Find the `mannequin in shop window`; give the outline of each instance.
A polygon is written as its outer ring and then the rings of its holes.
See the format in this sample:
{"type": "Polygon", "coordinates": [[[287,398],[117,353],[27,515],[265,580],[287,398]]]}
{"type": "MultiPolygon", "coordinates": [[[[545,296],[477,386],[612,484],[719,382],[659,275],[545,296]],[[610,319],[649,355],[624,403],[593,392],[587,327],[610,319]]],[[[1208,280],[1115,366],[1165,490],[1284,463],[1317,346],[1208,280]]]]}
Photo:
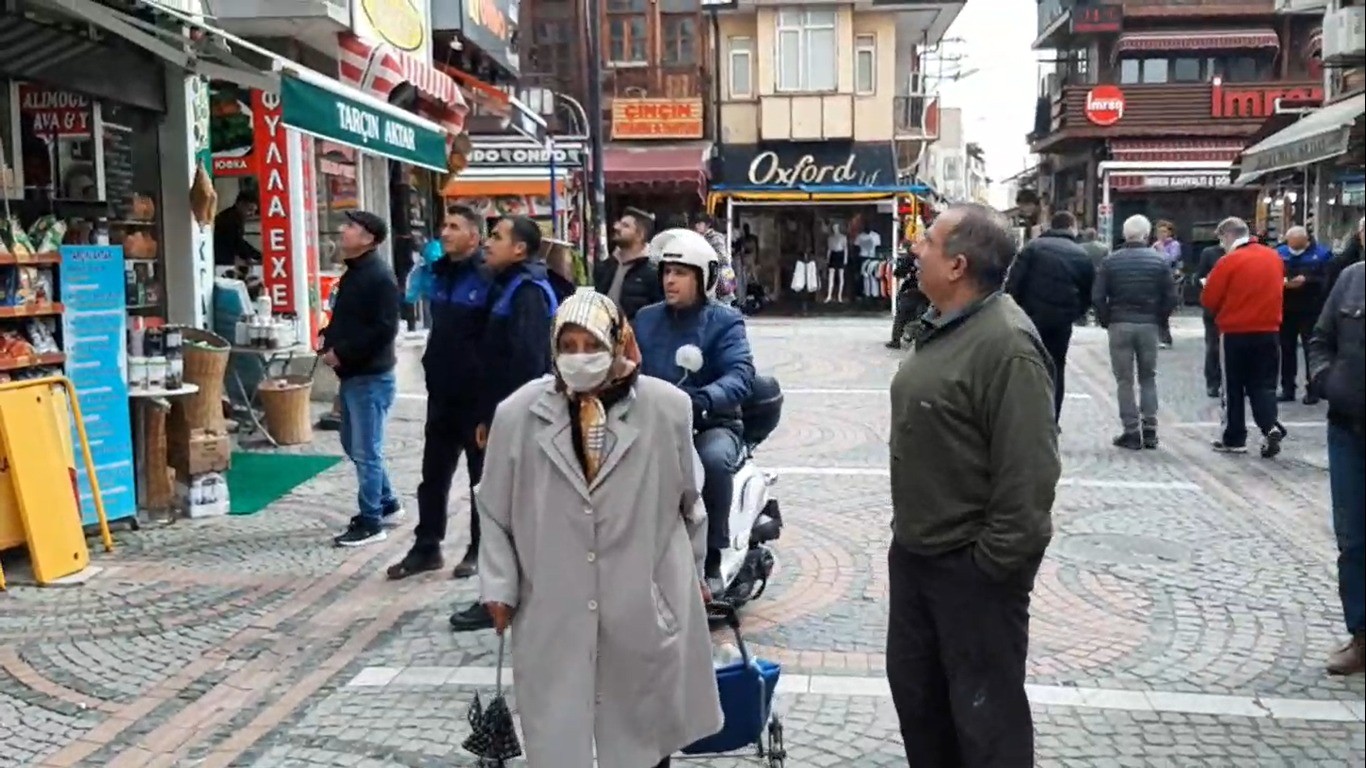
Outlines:
{"type": "Polygon", "coordinates": [[[843,298],[845,274],[848,263],[848,239],[839,222],[833,222],[830,227],[826,240],[828,257],[827,272],[827,295],[824,302],[828,303],[833,300],[842,303],[843,298]]]}

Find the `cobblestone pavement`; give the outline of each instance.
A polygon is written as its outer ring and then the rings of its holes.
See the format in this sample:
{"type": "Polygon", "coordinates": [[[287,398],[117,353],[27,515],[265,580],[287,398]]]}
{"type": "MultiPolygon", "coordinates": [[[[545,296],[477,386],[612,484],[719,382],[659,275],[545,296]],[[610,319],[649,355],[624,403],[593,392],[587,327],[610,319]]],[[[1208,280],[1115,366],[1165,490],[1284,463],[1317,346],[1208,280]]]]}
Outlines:
{"type": "MultiPolygon", "coordinates": [[[[450,609],[473,598],[473,587],[433,574],[392,585],[381,573],[408,545],[408,530],[375,547],[343,552],[328,547],[328,535],[343,524],[355,483],[341,464],[258,514],[116,532],[117,551],[93,556],[102,572],[79,588],[39,589],[18,584],[0,595],[0,766],[463,766],[464,712],[474,689],[489,682],[495,646],[489,633],[452,635],[444,624],[450,609]]],[[[1200,380],[1199,320],[1180,318],[1175,349],[1161,353],[1162,450],[1122,454],[1108,445],[1117,424],[1103,336],[1098,329],[1079,329],[1073,343],[1063,424],[1064,479],[1055,511],[1057,533],[1034,595],[1030,671],[1041,764],[1088,766],[1366,766],[1362,678],[1335,681],[1321,673],[1321,661],[1341,635],[1329,524],[1322,408],[1289,405],[1287,452],[1276,461],[1214,455],[1206,449],[1219,417],[1200,380]]],[[[886,475],[886,386],[900,355],[884,349],[886,323],[852,320],[755,321],[751,333],[760,367],[778,375],[788,393],[784,425],[760,451],[760,460],[781,475],[777,488],[787,521],[774,585],[746,614],[747,637],[758,651],[785,663],[778,707],[786,725],[790,767],[905,765],[882,673],[889,508],[886,475]]],[[[410,495],[417,485],[421,444],[421,379],[411,359],[389,444],[396,484],[410,495]]],[[[449,554],[462,548],[466,501],[456,499],[449,554]]],[[[699,763],[713,767],[755,764],[727,757],[699,763]]],[[[337,452],[334,435],[323,435],[313,450],[337,452]]]]}

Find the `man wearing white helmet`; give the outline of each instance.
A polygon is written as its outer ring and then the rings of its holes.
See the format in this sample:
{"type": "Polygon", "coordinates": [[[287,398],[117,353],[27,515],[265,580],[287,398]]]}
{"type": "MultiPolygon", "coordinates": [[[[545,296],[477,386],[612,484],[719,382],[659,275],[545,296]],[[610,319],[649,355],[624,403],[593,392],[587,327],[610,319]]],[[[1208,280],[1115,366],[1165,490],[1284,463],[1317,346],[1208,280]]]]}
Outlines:
{"type": "Polygon", "coordinates": [[[728,519],[733,487],[732,477],[742,453],[740,408],[751,392],[755,369],[741,311],[714,300],[721,269],[716,251],[704,236],[686,228],[662,231],[650,244],[658,259],[665,301],[642,308],[633,321],[642,358],[641,373],[675,383],[691,397],[695,444],[706,474],[702,496],[709,519],[706,577],[715,594],[719,594],[719,554],[728,540],[728,519]],[[691,345],[701,350],[702,368],[694,373],[681,368],[675,362],[679,348],[691,345]]]}

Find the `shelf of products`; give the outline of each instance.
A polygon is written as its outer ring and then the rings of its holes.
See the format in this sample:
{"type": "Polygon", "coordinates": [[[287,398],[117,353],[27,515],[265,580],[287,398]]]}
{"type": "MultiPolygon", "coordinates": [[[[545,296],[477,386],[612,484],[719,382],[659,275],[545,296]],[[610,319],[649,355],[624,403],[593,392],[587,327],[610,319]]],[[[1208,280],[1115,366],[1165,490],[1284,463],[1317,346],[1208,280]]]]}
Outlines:
{"type": "Polygon", "coordinates": [[[0,382],[60,374],[65,360],[61,343],[60,317],[65,307],[57,300],[59,255],[57,249],[66,233],[66,225],[54,216],[43,216],[26,232],[14,218],[7,218],[0,226],[0,382]]]}

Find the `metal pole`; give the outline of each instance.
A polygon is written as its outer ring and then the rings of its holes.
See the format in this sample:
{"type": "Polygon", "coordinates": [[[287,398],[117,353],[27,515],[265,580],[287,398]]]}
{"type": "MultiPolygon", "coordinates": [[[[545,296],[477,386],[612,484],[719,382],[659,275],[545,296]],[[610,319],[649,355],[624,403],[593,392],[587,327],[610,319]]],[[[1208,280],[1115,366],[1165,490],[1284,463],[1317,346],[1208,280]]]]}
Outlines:
{"type": "Polygon", "coordinates": [[[586,123],[585,128],[590,144],[591,179],[590,186],[592,221],[598,260],[605,260],[609,256],[605,215],[605,176],[603,163],[602,112],[602,78],[599,73],[602,64],[601,45],[601,3],[606,0],[584,0],[586,5],[588,70],[586,123]]]}
{"type": "Polygon", "coordinates": [[[556,150],[553,136],[548,136],[546,140],[546,149],[548,154],[550,185],[550,213],[552,224],[551,230],[552,236],[558,239],[560,235],[559,219],[558,192],[556,184],[556,150]]]}

